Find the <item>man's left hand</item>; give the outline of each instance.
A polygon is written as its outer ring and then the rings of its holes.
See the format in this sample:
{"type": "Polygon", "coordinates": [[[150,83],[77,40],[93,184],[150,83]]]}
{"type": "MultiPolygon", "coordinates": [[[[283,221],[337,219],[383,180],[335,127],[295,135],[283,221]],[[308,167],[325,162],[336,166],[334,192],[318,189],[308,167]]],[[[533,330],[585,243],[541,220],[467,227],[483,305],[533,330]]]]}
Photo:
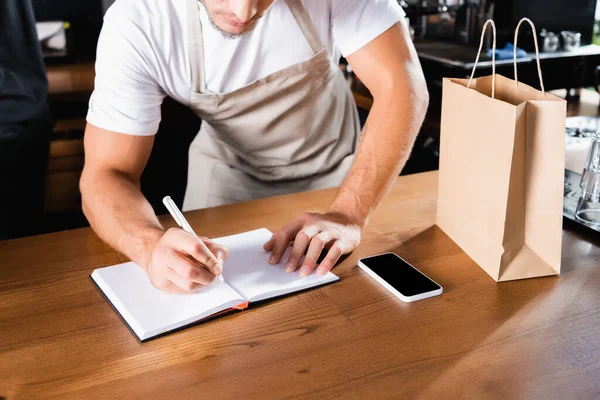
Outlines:
{"type": "Polygon", "coordinates": [[[273,252],[268,262],[272,264],[279,264],[291,240],[295,241],[290,255],[285,264],[285,271],[293,272],[300,267],[300,276],[308,276],[313,271],[323,250],[327,249],[327,255],[320,264],[316,272],[320,275],[324,275],[331,270],[341,256],[352,252],[360,243],[362,227],[346,215],[339,213],[329,213],[325,214],[307,213],[298,217],[278,230],[264,246],[264,250],[273,252]],[[304,259],[301,265],[302,258],[306,253],[304,259]]]}

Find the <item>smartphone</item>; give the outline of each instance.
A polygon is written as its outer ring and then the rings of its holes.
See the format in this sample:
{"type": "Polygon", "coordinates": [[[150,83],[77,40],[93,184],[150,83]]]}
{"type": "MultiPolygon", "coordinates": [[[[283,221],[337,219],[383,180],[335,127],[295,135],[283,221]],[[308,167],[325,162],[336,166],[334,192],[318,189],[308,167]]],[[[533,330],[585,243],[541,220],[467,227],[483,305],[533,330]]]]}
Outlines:
{"type": "Polygon", "coordinates": [[[358,263],[359,267],[389,291],[401,300],[405,302],[412,302],[439,295],[443,293],[443,288],[438,284],[397,255],[393,253],[387,253],[360,259],[358,263]]]}

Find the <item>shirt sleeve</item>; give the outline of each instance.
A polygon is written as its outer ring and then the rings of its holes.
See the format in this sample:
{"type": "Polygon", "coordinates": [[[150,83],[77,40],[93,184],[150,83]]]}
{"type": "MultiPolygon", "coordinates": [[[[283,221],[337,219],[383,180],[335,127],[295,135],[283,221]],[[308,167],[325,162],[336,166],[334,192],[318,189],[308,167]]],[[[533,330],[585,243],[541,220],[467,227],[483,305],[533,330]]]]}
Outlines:
{"type": "Polygon", "coordinates": [[[142,21],[136,21],[135,15],[120,9],[120,5],[117,1],[107,12],[99,39],[97,50],[95,88],[90,100],[87,120],[90,124],[106,130],[132,135],[147,136],[153,135],[157,132],[161,117],[161,105],[165,96],[164,92],[153,77],[152,70],[152,59],[153,53],[151,44],[142,21]]]}
{"type": "Polygon", "coordinates": [[[399,4],[397,0],[332,0],[332,31],[334,42],[344,57],[347,57],[363,47],[382,34],[395,24],[404,19],[405,13],[399,4]]]}

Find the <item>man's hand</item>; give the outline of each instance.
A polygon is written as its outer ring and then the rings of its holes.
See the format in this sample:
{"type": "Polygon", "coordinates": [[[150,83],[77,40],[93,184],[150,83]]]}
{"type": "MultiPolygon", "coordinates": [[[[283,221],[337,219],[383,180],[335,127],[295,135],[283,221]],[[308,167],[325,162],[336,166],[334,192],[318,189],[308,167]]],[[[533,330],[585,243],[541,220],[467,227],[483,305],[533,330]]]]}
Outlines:
{"type": "Polygon", "coordinates": [[[168,230],[161,238],[151,253],[146,270],[152,283],[157,289],[169,293],[187,294],[192,293],[211,283],[222,271],[222,266],[228,255],[227,249],[211,241],[207,238],[198,238],[180,229],[173,228],[168,230]]]}
{"type": "Polygon", "coordinates": [[[328,213],[326,214],[303,214],[284,226],[274,234],[272,238],[264,245],[264,250],[273,252],[268,262],[275,264],[280,262],[291,240],[294,240],[294,246],[285,266],[286,272],[294,272],[300,265],[302,258],[306,252],[306,255],[300,269],[300,276],[308,276],[313,270],[323,250],[328,249],[327,255],[317,268],[317,274],[323,275],[330,271],[342,255],[352,252],[360,242],[362,227],[343,214],[339,213],[328,213]]]}

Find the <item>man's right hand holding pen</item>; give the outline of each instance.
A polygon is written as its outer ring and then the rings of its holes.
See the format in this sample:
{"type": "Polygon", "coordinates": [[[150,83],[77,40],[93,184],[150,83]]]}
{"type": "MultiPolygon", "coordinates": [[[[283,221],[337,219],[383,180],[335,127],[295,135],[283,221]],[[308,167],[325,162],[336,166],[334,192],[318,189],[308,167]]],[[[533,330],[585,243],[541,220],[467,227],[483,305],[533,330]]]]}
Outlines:
{"type": "Polygon", "coordinates": [[[171,228],[164,233],[152,251],[144,267],[153,285],[158,289],[167,293],[184,294],[190,294],[213,282],[222,273],[223,265],[228,255],[227,249],[207,238],[196,236],[178,228],[171,228]]]}

